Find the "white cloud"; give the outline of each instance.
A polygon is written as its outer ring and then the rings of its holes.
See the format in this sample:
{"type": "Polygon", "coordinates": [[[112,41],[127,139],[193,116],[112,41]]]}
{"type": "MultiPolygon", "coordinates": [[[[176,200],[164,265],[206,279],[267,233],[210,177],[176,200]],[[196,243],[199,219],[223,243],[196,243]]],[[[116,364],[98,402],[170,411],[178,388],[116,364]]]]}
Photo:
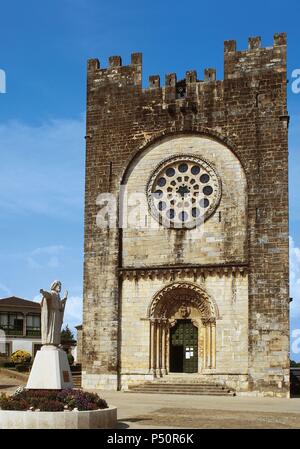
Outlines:
{"type": "Polygon", "coordinates": [[[82,324],[82,297],[80,296],[70,296],[67,300],[65,312],[64,317],[64,326],[68,323],[69,327],[73,329],[76,325],[82,324]]]}
{"type": "Polygon", "coordinates": [[[30,256],[28,256],[27,259],[27,263],[29,267],[33,269],[37,269],[41,268],[41,265],[37,262],[30,256]]]}
{"type": "MultiPolygon", "coordinates": [[[[5,292],[3,293],[7,296],[12,296],[11,290],[5,285],[2,283],[0,283],[0,292],[5,292]]],[[[3,296],[2,294],[1,296],[3,296]]]]}
{"type": "MultiPolygon", "coordinates": [[[[57,268],[63,265],[62,261],[67,257],[71,257],[67,253],[69,249],[63,245],[50,245],[43,247],[39,247],[29,251],[6,254],[0,254],[0,262],[5,263],[9,258],[16,267],[16,263],[21,263],[24,268],[25,263],[29,268],[36,270],[39,269],[43,269],[46,271],[47,268],[57,268]]],[[[3,285],[1,289],[1,282],[0,285],[0,290],[8,291],[9,289],[3,285]]]]}
{"type": "Polygon", "coordinates": [[[56,255],[63,250],[64,250],[64,246],[62,245],[49,245],[51,246],[40,247],[35,249],[30,253],[33,255],[41,255],[45,254],[50,255],[56,255]]]}
{"type": "Polygon", "coordinates": [[[48,266],[51,268],[57,268],[61,265],[60,264],[58,257],[51,257],[48,262],[48,266]]]}
{"type": "Polygon", "coordinates": [[[290,262],[290,295],[293,299],[291,306],[291,317],[294,319],[300,317],[300,248],[296,247],[294,241],[291,236],[289,240],[290,262]]]}
{"type": "Polygon", "coordinates": [[[65,250],[65,247],[62,245],[49,245],[51,246],[40,247],[33,250],[29,253],[25,255],[26,260],[29,267],[35,269],[39,269],[44,267],[57,268],[61,265],[60,258],[65,250]]]}
{"type": "Polygon", "coordinates": [[[18,122],[9,122],[0,125],[1,157],[0,206],[4,213],[17,214],[41,214],[51,216],[76,216],[76,212],[83,206],[84,159],[85,150],[84,135],[85,131],[84,118],[76,120],[53,120],[38,126],[32,126],[18,122]]]}

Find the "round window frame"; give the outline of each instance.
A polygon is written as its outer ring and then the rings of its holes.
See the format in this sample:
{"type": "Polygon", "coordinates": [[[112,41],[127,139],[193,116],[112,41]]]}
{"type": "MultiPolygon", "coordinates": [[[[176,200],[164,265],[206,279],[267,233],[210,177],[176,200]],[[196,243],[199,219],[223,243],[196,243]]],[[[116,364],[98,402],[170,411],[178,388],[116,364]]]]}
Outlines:
{"type": "Polygon", "coordinates": [[[154,219],[161,225],[170,229],[192,229],[208,220],[215,212],[219,206],[222,195],[222,184],[221,179],[217,171],[211,162],[209,162],[203,157],[192,154],[175,154],[177,155],[170,156],[162,160],[151,173],[146,186],[146,193],[149,212],[154,219]],[[185,162],[198,164],[201,168],[202,166],[214,181],[215,191],[214,201],[210,203],[209,207],[201,215],[188,222],[188,226],[181,222],[181,226],[172,219],[165,219],[156,207],[153,200],[153,187],[160,174],[161,176],[161,171],[169,165],[179,163],[185,163],[185,162]]]}

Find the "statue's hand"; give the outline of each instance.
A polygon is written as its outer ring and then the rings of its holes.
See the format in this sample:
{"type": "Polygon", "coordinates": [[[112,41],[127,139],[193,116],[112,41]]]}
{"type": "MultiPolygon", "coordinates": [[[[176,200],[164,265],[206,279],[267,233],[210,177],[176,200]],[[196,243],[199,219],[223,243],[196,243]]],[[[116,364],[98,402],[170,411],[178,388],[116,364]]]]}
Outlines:
{"type": "Polygon", "coordinates": [[[66,290],[65,292],[64,299],[68,300],[67,299],[68,295],[68,291],[66,290]]]}
{"type": "Polygon", "coordinates": [[[42,289],[40,289],[40,292],[43,296],[44,294],[44,290],[42,289]]]}

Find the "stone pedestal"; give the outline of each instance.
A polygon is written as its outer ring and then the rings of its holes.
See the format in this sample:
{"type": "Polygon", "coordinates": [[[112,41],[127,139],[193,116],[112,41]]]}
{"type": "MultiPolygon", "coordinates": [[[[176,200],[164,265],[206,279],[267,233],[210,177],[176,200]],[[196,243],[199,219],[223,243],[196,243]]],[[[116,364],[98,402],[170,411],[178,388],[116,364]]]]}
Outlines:
{"type": "Polygon", "coordinates": [[[73,388],[73,382],[66,352],[63,350],[53,345],[43,345],[41,350],[37,351],[27,384],[26,389],[58,389],[73,388]]]}

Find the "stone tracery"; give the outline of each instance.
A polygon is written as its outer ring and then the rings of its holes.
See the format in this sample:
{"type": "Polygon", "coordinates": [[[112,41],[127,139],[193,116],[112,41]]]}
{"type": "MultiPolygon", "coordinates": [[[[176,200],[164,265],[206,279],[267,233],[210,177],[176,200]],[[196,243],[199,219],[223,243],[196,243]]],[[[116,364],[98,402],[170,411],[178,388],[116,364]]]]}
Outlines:
{"type": "Polygon", "coordinates": [[[214,211],[218,205],[221,197],[221,180],[213,167],[205,159],[192,155],[176,155],[166,159],[159,164],[150,177],[147,187],[147,195],[150,211],[153,217],[165,226],[177,228],[192,228],[206,220],[214,211]]]}

